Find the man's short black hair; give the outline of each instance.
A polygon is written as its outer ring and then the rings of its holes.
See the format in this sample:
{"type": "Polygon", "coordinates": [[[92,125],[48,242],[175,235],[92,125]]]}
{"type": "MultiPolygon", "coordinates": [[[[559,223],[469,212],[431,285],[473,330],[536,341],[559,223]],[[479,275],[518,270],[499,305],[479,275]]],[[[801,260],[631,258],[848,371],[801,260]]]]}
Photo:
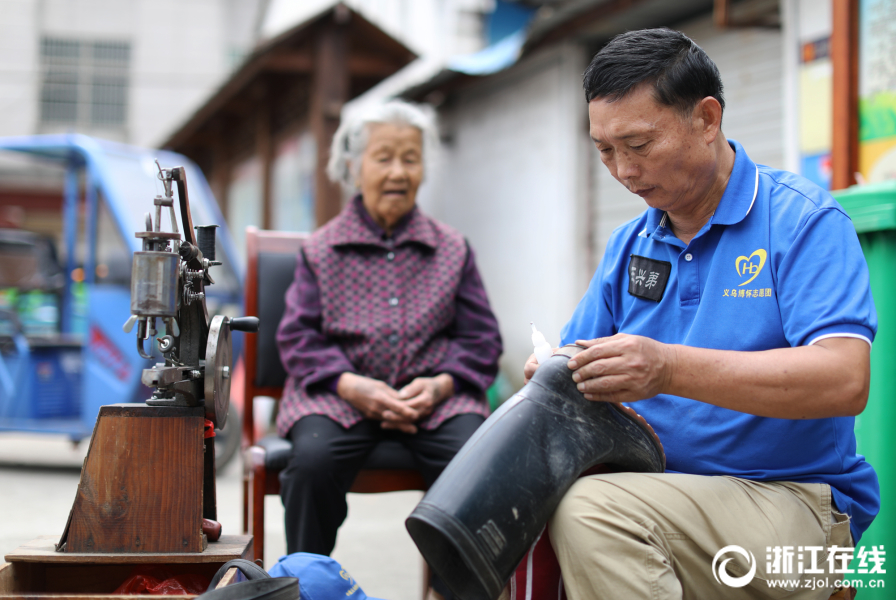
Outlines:
{"type": "Polygon", "coordinates": [[[700,47],[684,34],[665,28],[632,31],[618,35],[595,55],[584,74],[583,82],[587,102],[599,98],[615,101],[623,97],[640,84],[646,82],[653,85],[655,98],[659,103],[676,108],[683,114],[687,114],[702,98],[713,96],[724,110],[723,86],[718,69],[714,63],[700,47]]]}

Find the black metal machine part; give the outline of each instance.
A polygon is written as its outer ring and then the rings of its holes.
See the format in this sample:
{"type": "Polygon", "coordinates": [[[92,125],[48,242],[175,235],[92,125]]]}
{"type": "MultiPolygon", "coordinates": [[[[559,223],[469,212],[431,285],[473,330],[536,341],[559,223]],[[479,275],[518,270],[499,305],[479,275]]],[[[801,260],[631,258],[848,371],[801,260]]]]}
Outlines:
{"type": "Polygon", "coordinates": [[[207,419],[221,429],[228,415],[232,345],[230,331],[257,331],[259,321],[253,317],[231,319],[217,315],[210,321],[205,300],[205,287],[214,283],[209,271],[212,266],[222,264],[215,261],[215,224],[196,227],[194,232],[184,168],[163,169],[159,165],[159,177],[165,185],[165,195],[155,198],[156,221],[147,213],[147,231],[135,233],[143,242],[144,251],[135,253],[132,286],[131,318],[125,325],[126,332],[137,322],[138,348],[140,355],[149,358],[142,345],[145,339],[153,337],[166,361],[142,372],[143,384],[157,388],[147,404],[157,406],[204,406],[207,419]],[[171,183],[176,183],[183,238],[177,228],[171,183]],[[161,211],[164,206],[169,209],[172,232],[161,232],[161,211]],[[165,334],[157,337],[159,322],[165,325],[165,334]]]}

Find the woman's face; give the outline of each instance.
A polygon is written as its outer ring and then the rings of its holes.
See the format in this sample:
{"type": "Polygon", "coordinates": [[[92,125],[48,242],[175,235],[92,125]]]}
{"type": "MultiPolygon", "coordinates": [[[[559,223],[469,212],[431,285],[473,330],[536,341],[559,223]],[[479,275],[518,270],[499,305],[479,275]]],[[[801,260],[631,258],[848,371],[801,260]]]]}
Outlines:
{"type": "Polygon", "coordinates": [[[390,232],[397,222],[414,207],[418,189],[423,177],[422,146],[422,135],[419,129],[409,125],[384,123],[368,125],[368,142],[361,159],[358,187],[361,191],[365,208],[379,225],[390,232]]]}

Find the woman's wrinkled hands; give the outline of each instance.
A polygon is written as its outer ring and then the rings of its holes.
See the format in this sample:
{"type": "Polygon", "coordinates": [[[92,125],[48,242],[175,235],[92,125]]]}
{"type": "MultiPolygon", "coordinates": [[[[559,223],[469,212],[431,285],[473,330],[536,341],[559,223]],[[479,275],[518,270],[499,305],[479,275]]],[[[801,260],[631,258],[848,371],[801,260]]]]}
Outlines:
{"type": "MultiPolygon", "coordinates": [[[[399,397],[419,413],[419,419],[428,416],[440,402],[454,395],[454,380],[449,374],[441,374],[434,377],[417,377],[399,391],[399,397]]],[[[390,425],[384,422],[384,427],[390,425]]]]}
{"type": "Polygon", "coordinates": [[[568,361],[568,368],[574,371],[573,379],[587,400],[615,402],[631,402],[653,397],[662,392],[669,382],[674,366],[674,353],[671,347],[646,337],[624,334],[617,334],[611,337],[592,340],[577,340],[576,344],[587,348],[568,361]]]}
{"type": "Polygon", "coordinates": [[[337,394],[362,413],[366,418],[383,421],[384,427],[387,422],[396,424],[395,428],[399,429],[408,433],[416,433],[416,427],[412,424],[420,418],[418,411],[404,401],[399,398],[399,392],[382,381],[352,373],[346,372],[341,375],[337,384],[337,394]]]}
{"type": "Polygon", "coordinates": [[[454,383],[451,375],[441,374],[435,377],[419,377],[400,390],[396,390],[384,382],[352,373],[346,372],[341,375],[337,385],[337,393],[368,418],[382,421],[383,429],[395,429],[412,434],[417,432],[416,422],[430,414],[437,404],[454,394],[454,383]]]}

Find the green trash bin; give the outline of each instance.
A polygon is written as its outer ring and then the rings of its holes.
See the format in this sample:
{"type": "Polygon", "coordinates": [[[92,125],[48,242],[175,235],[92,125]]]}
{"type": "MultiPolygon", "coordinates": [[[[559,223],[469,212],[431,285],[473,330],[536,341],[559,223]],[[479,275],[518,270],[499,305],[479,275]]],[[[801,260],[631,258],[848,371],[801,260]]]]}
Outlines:
{"type": "MultiPolygon", "coordinates": [[[[896,419],[896,181],[850,187],[833,194],[853,221],[869,268],[871,288],[878,316],[878,331],[872,348],[870,394],[866,409],[856,419],[857,449],[875,469],[879,478],[881,493],[881,511],[860,541],[857,550],[883,546],[892,556],[896,556],[896,419]]],[[[860,579],[865,583],[858,597],[864,600],[896,598],[896,591],[887,588],[896,587],[896,575],[877,574],[843,576],[860,579]],[[875,589],[870,588],[871,580],[883,579],[886,587],[875,589]]],[[[858,560],[854,560],[852,567],[857,568],[858,560]]],[[[885,571],[889,561],[883,564],[885,571]]],[[[893,563],[896,570],[896,558],[893,563]]]]}

